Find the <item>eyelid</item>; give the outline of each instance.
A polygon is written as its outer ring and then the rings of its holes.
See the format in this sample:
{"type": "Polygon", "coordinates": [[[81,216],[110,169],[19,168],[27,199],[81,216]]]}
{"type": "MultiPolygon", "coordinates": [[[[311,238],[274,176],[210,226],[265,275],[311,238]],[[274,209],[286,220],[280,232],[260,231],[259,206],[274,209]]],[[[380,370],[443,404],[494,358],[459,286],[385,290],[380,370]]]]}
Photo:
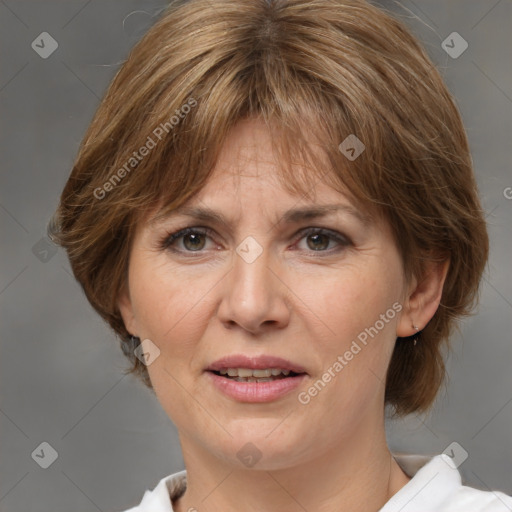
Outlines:
{"type": "MultiPolygon", "coordinates": [[[[332,241],[336,242],[337,246],[330,249],[317,251],[311,250],[292,249],[304,252],[316,257],[328,256],[335,254],[348,247],[353,245],[351,238],[339,231],[319,226],[310,226],[299,229],[293,236],[294,241],[292,247],[296,246],[300,242],[309,235],[316,234],[329,236],[332,241]]],[[[216,241],[216,231],[206,226],[188,226],[166,234],[160,241],[158,245],[159,250],[170,251],[177,254],[185,254],[189,257],[199,257],[204,254],[205,250],[189,251],[181,249],[173,249],[172,244],[188,234],[198,234],[209,237],[212,241],[218,245],[216,241]]]]}
{"type": "MultiPolygon", "coordinates": [[[[178,229],[166,234],[160,241],[158,245],[160,249],[165,250],[169,250],[172,243],[177,240],[190,233],[199,234],[206,236],[212,237],[215,233],[211,228],[204,226],[191,226],[178,229]]],[[[195,251],[186,251],[192,253],[195,251]]],[[[181,251],[175,251],[178,252],[183,252],[181,251]]]]}
{"type": "MultiPolygon", "coordinates": [[[[311,226],[310,227],[304,228],[298,231],[294,237],[298,239],[295,243],[297,243],[307,236],[311,234],[317,234],[326,235],[337,242],[340,246],[347,247],[353,244],[352,240],[345,234],[335,230],[327,228],[311,226]]],[[[315,252],[329,254],[337,249],[331,249],[324,251],[310,251],[313,253],[315,252]]]]}

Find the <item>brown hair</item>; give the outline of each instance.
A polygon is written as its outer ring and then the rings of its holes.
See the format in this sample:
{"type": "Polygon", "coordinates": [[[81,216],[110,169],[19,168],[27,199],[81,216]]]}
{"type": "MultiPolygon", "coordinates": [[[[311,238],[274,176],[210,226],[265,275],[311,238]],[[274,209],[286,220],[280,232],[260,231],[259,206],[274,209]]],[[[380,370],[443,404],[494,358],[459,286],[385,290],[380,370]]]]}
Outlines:
{"type": "MultiPolygon", "coordinates": [[[[386,400],[399,415],[430,408],[445,376],[442,352],[458,317],[469,314],[476,302],[479,283],[488,255],[488,238],[474,178],[468,143],[459,112],[440,75],[422,47],[401,21],[362,0],[182,0],[173,2],[161,18],[137,44],[111,84],[85,136],[48,233],[67,250],[73,272],[93,307],[127,343],[130,338],[117,307],[117,297],[126,284],[130,248],[136,225],[157,207],[167,211],[178,207],[202,188],[210,175],[228,130],[244,118],[261,117],[276,134],[274,141],[284,185],[293,192],[308,194],[320,178],[349,192],[352,198],[369,211],[383,215],[391,225],[407,276],[421,277],[426,259],[451,259],[439,309],[421,333],[417,346],[398,338],[387,375],[386,400]],[[365,150],[352,161],[338,147],[352,133],[365,145],[365,150]],[[313,172],[291,173],[288,163],[300,162],[313,172]],[[327,158],[320,165],[316,148],[327,158]]],[[[151,387],[146,367],[128,350],[134,371],[151,387]]]]}

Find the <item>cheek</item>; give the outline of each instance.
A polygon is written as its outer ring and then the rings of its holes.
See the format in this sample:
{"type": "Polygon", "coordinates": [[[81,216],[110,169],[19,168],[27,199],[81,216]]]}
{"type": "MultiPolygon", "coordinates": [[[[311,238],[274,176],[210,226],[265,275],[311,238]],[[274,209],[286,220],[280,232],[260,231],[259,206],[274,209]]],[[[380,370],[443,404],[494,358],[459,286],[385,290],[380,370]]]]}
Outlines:
{"type": "Polygon", "coordinates": [[[155,342],[161,350],[164,356],[171,354],[176,357],[190,353],[195,343],[201,336],[211,303],[208,299],[208,290],[212,289],[216,281],[210,273],[206,272],[196,278],[165,262],[161,263],[162,258],[158,257],[159,262],[140,258],[133,261],[133,266],[130,270],[130,290],[134,311],[141,334],[155,342]]]}
{"type": "Polygon", "coordinates": [[[212,289],[215,280],[207,275],[194,279],[165,262],[163,264],[154,260],[140,258],[133,260],[130,270],[130,292],[139,331],[141,337],[148,338],[156,344],[160,351],[159,357],[147,368],[154,390],[162,406],[169,416],[179,424],[186,423],[182,418],[182,411],[190,410],[190,395],[183,392],[183,386],[192,393],[194,384],[189,369],[195,365],[194,358],[197,354],[198,341],[202,339],[211,302],[208,298],[208,290],[212,289]]]}
{"type": "Polygon", "coordinates": [[[321,374],[315,375],[301,399],[308,402],[303,412],[309,411],[310,417],[320,417],[318,429],[333,429],[337,436],[345,435],[370,411],[380,410],[387,368],[396,336],[397,309],[401,282],[400,277],[400,268],[391,261],[376,264],[377,258],[364,267],[339,270],[337,277],[326,282],[319,282],[315,293],[310,293],[307,303],[316,305],[309,314],[310,326],[316,317],[322,319],[317,331],[326,335],[315,336],[315,332],[309,333],[322,362],[321,374]],[[340,421],[341,414],[345,421],[340,421]],[[383,267],[387,267],[386,274],[383,267]]]}
{"type": "MultiPolygon", "coordinates": [[[[315,293],[311,293],[308,302],[313,305],[312,309],[324,323],[327,328],[331,338],[343,341],[348,344],[360,334],[375,324],[379,319],[381,314],[385,314],[399,298],[398,278],[393,278],[397,275],[390,269],[386,277],[380,266],[367,266],[361,269],[343,269],[332,278],[318,285],[315,293]]],[[[385,329],[379,321],[378,326],[379,330],[385,331],[397,321],[392,318],[396,314],[386,315],[385,329]]],[[[343,348],[340,344],[339,349],[343,348]]]]}
{"type": "MultiPolygon", "coordinates": [[[[314,304],[313,312],[322,320],[321,332],[326,336],[313,336],[322,361],[322,371],[331,373],[317,376],[329,381],[330,392],[321,392],[322,396],[316,405],[335,411],[346,410],[355,413],[365,407],[363,403],[374,403],[373,399],[383,390],[387,369],[396,338],[396,330],[402,287],[402,277],[400,261],[394,252],[390,251],[388,255],[368,258],[362,265],[340,268],[338,272],[332,274],[331,279],[319,282],[315,294],[309,295],[308,304],[314,304]]],[[[312,320],[314,315],[310,313],[309,315],[312,320]]]]}

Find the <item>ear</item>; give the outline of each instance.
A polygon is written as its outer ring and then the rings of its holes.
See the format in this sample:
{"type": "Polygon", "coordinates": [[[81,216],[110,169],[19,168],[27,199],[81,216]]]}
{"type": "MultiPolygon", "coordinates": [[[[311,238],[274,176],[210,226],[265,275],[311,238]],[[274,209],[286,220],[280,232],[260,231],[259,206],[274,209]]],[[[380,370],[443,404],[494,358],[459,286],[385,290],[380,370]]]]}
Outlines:
{"type": "Polygon", "coordinates": [[[120,293],[118,299],[117,304],[123,320],[126,330],[133,335],[137,337],[137,328],[136,321],[131,300],[128,290],[127,291],[126,286],[120,293]]]}
{"type": "Polygon", "coordinates": [[[397,337],[406,337],[411,336],[424,328],[434,315],[438,308],[441,298],[444,284],[449,266],[449,259],[442,261],[429,261],[426,266],[423,276],[419,281],[414,277],[408,288],[407,294],[404,305],[397,328],[397,337]],[[418,327],[417,331],[414,326],[418,327]]]}

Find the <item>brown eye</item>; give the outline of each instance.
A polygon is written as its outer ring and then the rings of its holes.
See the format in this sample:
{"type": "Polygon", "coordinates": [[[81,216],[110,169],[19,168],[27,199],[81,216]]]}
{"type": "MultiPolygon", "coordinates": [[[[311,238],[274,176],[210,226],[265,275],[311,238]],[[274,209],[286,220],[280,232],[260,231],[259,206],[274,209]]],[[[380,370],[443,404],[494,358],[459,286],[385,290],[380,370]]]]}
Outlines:
{"type": "Polygon", "coordinates": [[[315,234],[307,236],[307,244],[310,249],[315,250],[324,250],[328,248],[330,239],[327,235],[323,234],[315,234]]]}
{"type": "Polygon", "coordinates": [[[183,245],[187,250],[194,251],[200,250],[204,247],[205,243],[204,239],[204,235],[200,233],[190,233],[183,236],[183,245]]]}
{"type": "Polygon", "coordinates": [[[174,252],[189,253],[202,251],[207,246],[207,241],[210,237],[208,228],[185,228],[169,235],[161,242],[160,247],[165,250],[170,250],[174,252]]]}
{"type": "Polygon", "coordinates": [[[347,237],[335,231],[318,228],[308,228],[302,232],[302,235],[298,243],[300,250],[331,254],[341,250],[353,244],[347,237]],[[306,241],[304,249],[300,247],[302,240],[306,241]]]}

